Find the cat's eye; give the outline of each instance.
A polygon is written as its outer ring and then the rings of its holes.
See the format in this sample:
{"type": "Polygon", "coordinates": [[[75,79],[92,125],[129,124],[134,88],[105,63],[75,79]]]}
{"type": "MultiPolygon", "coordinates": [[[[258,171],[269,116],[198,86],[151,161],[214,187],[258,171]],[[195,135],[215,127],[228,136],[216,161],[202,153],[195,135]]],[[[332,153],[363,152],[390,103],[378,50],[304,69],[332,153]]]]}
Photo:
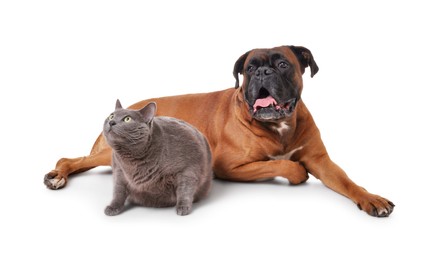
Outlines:
{"type": "Polygon", "coordinates": [[[112,114],[107,118],[110,120],[112,120],[114,118],[114,114],[112,114]]]}
{"type": "Polygon", "coordinates": [[[131,121],[131,117],[128,116],[124,118],[124,122],[130,122],[131,121]]]}

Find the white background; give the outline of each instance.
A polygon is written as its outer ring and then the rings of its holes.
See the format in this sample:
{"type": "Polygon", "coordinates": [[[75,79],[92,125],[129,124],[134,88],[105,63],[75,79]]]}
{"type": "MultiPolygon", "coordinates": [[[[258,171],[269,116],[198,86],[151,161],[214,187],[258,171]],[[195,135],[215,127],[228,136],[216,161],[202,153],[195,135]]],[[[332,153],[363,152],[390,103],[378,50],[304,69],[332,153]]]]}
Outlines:
{"type": "Polygon", "coordinates": [[[17,1],[0,2],[1,182],[0,259],[7,259],[219,259],[381,259],[438,259],[439,219],[438,207],[439,191],[439,78],[440,42],[438,35],[440,21],[436,1],[236,1],[232,4],[206,1],[17,1]],[[393,201],[397,207],[389,218],[374,218],[361,211],[349,200],[325,187],[312,176],[305,185],[290,186],[282,179],[267,183],[250,184],[215,181],[210,198],[196,205],[192,214],[186,217],[177,216],[174,209],[133,208],[116,217],[106,217],[102,211],[111,200],[112,178],[106,166],[70,178],[66,188],[56,191],[45,189],[42,177],[52,169],[59,158],[86,155],[101,130],[103,120],[113,110],[116,97],[126,106],[143,99],[161,96],[222,90],[234,86],[233,64],[240,55],[253,48],[300,44],[311,50],[321,70],[312,80],[306,70],[303,98],[315,118],[331,157],[360,185],[393,201]]]}

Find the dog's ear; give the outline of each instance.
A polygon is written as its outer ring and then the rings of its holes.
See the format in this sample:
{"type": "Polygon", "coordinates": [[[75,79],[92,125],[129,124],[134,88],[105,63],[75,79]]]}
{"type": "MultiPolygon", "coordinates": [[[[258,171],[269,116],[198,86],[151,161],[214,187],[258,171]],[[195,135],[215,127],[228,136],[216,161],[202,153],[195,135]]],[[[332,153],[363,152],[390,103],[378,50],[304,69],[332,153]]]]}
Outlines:
{"type": "Polygon", "coordinates": [[[238,73],[243,74],[244,64],[247,57],[250,52],[249,50],[248,52],[247,52],[239,57],[239,58],[235,63],[233,71],[233,74],[236,81],[235,86],[235,88],[238,88],[239,86],[239,78],[238,73]]]}
{"type": "Polygon", "coordinates": [[[120,99],[117,99],[115,107],[115,110],[120,109],[122,109],[122,106],[119,100],[120,99]]]}
{"type": "Polygon", "coordinates": [[[300,62],[302,66],[302,73],[304,73],[305,69],[306,68],[310,66],[311,73],[311,77],[313,77],[319,70],[319,68],[316,63],[310,50],[304,47],[299,46],[295,46],[291,45],[293,46],[288,46],[297,57],[300,62]]]}

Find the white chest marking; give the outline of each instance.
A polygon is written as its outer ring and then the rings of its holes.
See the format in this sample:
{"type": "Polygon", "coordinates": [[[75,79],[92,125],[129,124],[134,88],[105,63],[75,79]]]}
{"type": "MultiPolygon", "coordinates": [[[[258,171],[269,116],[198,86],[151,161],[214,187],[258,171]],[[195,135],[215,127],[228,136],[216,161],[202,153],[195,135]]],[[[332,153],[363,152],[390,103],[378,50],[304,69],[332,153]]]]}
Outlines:
{"type": "Polygon", "coordinates": [[[289,160],[294,153],[304,148],[302,147],[304,146],[300,146],[300,147],[294,149],[287,153],[282,155],[278,155],[274,156],[270,155],[269,158],[272,160],[289,160]]]}
{"type": "Polygon", "coordinates": [[[272,126],[272,129],[275,130],[281,135],[286,131],[289,130],[290,127],[288,126],[286,122],[282,122],[277,126],[272,126]]]}

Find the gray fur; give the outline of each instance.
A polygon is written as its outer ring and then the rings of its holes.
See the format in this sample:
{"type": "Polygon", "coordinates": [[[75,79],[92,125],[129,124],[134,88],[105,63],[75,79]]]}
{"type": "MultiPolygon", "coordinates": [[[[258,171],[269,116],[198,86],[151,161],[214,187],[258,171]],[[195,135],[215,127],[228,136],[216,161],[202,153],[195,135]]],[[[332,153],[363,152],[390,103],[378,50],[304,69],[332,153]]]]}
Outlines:
{"type": "Polygon", "coordinates": [[[123,109],[118,99],[115,110],[104,122],[103,133],[108,143],[113,148],[112,164],[114,179],[114,189],[113,200],[105,210],[105,214],[111,216],[116,215],[122,212],[126,201],[149,207],[165,207],[176,206],[177,215],[186,215],[190,213],[192,208],[192,203],[204,198],[209,192],[213,176],[210,149],[205,137],[195,128],[183,121],[168,117],[154,117],[156,110],[156,103],[151,103],[139,110],[123,109]]]}

